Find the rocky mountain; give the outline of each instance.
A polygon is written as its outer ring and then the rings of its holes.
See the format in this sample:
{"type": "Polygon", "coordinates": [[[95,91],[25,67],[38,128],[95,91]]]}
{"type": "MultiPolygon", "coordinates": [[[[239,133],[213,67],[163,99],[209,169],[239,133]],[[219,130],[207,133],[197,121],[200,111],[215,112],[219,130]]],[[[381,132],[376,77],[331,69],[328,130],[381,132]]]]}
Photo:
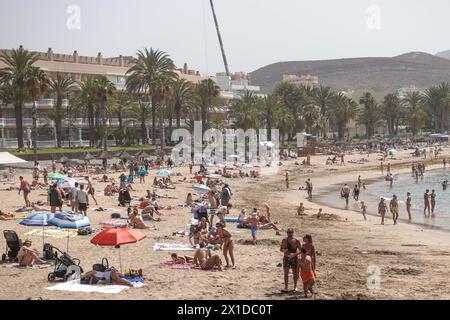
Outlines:
{"type": "Polygon", "coordinates": [[[393,92],[401,88],[413,86],[422,89],[443,82],[450,82],[450,60],[422,52],[413,52],[393,57],[379,57],[357,58],[313,61],[295,61],[274,63],[261,68],[251,73],[251,80],[253,85],[259,85],[264,93],[270,93],[277,83],[282,82],[283,74],[310,75],[318,76],[320,84],[327,85],[337,90],[368,90],[376,92],[393,92]]]}

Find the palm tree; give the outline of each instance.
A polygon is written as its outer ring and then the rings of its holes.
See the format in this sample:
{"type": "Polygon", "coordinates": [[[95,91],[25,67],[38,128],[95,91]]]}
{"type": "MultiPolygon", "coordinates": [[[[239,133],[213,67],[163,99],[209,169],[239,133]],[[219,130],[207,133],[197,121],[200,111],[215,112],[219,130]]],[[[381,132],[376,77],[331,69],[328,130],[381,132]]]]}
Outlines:
{"type": "Polygon", "coordinates": [[[95,79],[95,90],[98,100],[98,108],[100,116],[103,119],[101,131],[102,131],[102,138],[103,150],[107,152],[107,132],[108,132],[106,124],[109,112],[109,106],[108,102],[110,98],[115,93],[116,89],[115,85],[105,76],[101,76],[95,79]]]}
{"type": "Polygon", "coordinates": [[[392,136],[397,133],[395,129],[394,128],[396,124],[398,121],[400,114],[400,99],[395,95],[391,93],[392,94],[387,94],[384,98],[383,105],[385,120],[387,121],[388,131],[390,136],[392,136]]]}
{"type": "Polygon", "coordinates": [[[194,89],[192,83],[183,78],[177,78],[175,82],[173,83],[172,94],[171,98],[175,114],[177,128],[181,128],[181,114],[189,104],[191,104],[193,99],[194,89]]]}
{"type": "Polygon", "coordinates": [[[152,143],[155,144],[156,109],[156,105],[153,100],[156,91],[155,84],[155,79],[161,75],[174,79],[176,78],[175,67],[174,63],[167,53],[159,50],[149,49],[145,48],[144,51],[138,51],[137,58],[133,59],[133,65],[127,72],[128,77],[126,83],[127,90],[131,93],[148,95],[152,108],[152,143]]]}
{"type": "Polygon", "coordinates": [[[229,112],[231,117],[234,121],[234,127],[242,129],[245,131],[252,128],[257,128],[259,120],[258,118],[259,114],[257,106],[257,99],[251,91],[246,91],[241,98],[237,99],[233,99],[230,104],[229,112]]]}
{"type": "Polygon", "coordinates": [[[305,121],[306,126],[308,134],[313,132],[313,128],[319,118],[321,114],[320,113],[316,107],[312,105],[310,105],[303,109],[302,115],[305,121]]]}
{"type": "Polygon", "coordinates": [[[280,105],[290,111],[293,119],[294,119],[295,125],[292,129],[291,136],[294,136],[295,134],[302,126],[300,115],[302,114],[304,108],[312,102],[311,97],[307,95],[311,92],[305,89],[305,87],[299,87],[287,82],[283,82],[278,85],[274,89],[273,93],[277,98],[280,105]]]}
{"type": "Polygon", "coordinates": [[[130,115],[139,121],[140,121],[141,125],[141,138],[143,144],[147,139],[146,133],[147,131],[147,126],[146,124],[152,109],[151,103],[139,99],[138,101],[132,103],[132,106],[130,111],[130,115]]]}
{"type": "Polygon", "coordinates": [[[78,83],[78,92],[76,98],[72,107],[75,111],[74,114],[80,113],[80,111],[84,113],[84,117],[88,119],[89,133],[89,139],[90,147],[93,147],[97,142],[98,136],[96,130],[96,109],[97,99],[96,84],[95,79],[91,76],[87,76],[84,80],[78,83]]]}
{"type": "Polygon", "coordinates": [[[284,144],[285,139],[285,135],[289,134],[295,126],[295,121],[291,113],[288,109],[284,107],[280,107],[275,111],[274,115],[274,119],[276,124],[279,129],[281,137],[281,143],[284,144]]]}
{"type": "Polygon", "coordinates": [[[33,141],[33,151],[35,163],[37,162],[37,143],[38,139],[37,116],[37,108],[36,103],[40,96],[42,91],[46,89],[48,83],[48,79],[44,71],[42,71],[39,67],[29,66],[26,84],[31,96],[33,105],[32,111],[33,141]]]}
{"type": "Polygon", "coordinates": [[[321,85],[319,87],[314,89],[313,92],[313,97],[314,101],[316,104],[320,109],[320,114],[328,118],[329,116],[329,106],[332,102],[333,97],[334,93],[331,89],[330,87],[321,85]]]}
{"type": "Polygon", "coordinates": [[[439,86],[433,86],[429,88],[424,92],[423,96],[423,100],[424,104],[428,110],[428,112],[432,115],[434,130],[442,132],[448,129],[448,105],[449,85],[444,83],[439,86]]]}
{"type": "Polygon", "coordinates": [[[61,149],[62,143],[62,107],[63,99],[67,97],[75,82],[73,79],[64,75],[58,74],[56,78],[50,81],[49,86],[51,91],[56,97],[56,101],[54,117],[56,131],[57,147],[61,149]]]}
{"type": "Polygon", "coordinates": [[[29,73],[29,69],[38,59],[38,54],[30,52],[21,46],[19,49],[13,49],[10,53],[2,52],[0,55],[0,61],[7,65],[0,73],[0,83],[8,83],[14,91],[14,104],[16,124],[16,132],[18,143],[18,149],[24,149],[23,128],[23,104],[29,93],[27,89],[27,81],[29,73]]]}
{"type": "Polygon", "coordinates": [[[417,135],[419,129],[424,125],[426,114],[422,108],[422,97],[419,91],[413,91],[415,92],[410,92],[403,98],[401,102],[406,110],[406,120],[411,131],[414,137],[417,135]]]}
{"type": "Polygon", "coordinates": [[[119,144],[123,144],[123,140],[126,136],[126,129],[123,123],[124,117],[126,117],[130,112],[132,104],[132,100],[127,92],[117,91],[115,96],[112,102],[112,113],[115,113],[117,116],[119,124],[119,133],[118,138],[119,144]]]}
{"type": "MultiPolygon", "coordinates": [[[[159,109],[160,113],[160,118],[159,116],[161,134],[160,138],[161,150],[164,150],[165,142],[165,131],[164,124],[165,116],[172,111],[167,107],[167,101],[169,96],[171,96],[172,88],[176,77],[173,77],[173,75],[165,74],[161,74],[154,78],[154,93],[153,98],[155,105],[155,107],[159,109]]],[[[164,156],[164,153],[161,153],[162,157],[164,156]]]]}
{"type": "Polygon", "coordinates": [[[215,82],[211,79],[206,79],[198,83],[196,87],[196,91],[199,98],[201,114],[202,128],[202,132],[207,129],[208,123],[208,114],[212,108],[214,99],[220,95],[220,89],[215,82]]]}
{"type": "Polygon", "coordinates": [[[266,124],[268,140],[269,142],[271,139],[271,130],[273,126],[275,121],[274,116],[275,118],[275,113],[280,107],[277,96],[272,95],[268,95],[263,98],[258,98],[258,109],[260,110],[260,114],[262,122],[266,124]]]}
{"type": "Polygon", "coordinates": [[[374,134],[376,128],[380,125],[381,121],[381,115],[382,113],[379,106],[376,102],[374,98],[370,92],[364,93],[359,102],[363,106],[359,113],[358,118],[358,123],[363,124],[366,129],[367,139],[370,139],[374,134]]]}
{"type": "Polygon", "coordinates": [[[340,92],[333,97],[330,112],[337,126],[338,134],[338,139],[341,140],[344,138],[345,133],[347,130],[347,125],[349,121],[355,117],[357,104],[353,99],[347,97],[340,92]]]}

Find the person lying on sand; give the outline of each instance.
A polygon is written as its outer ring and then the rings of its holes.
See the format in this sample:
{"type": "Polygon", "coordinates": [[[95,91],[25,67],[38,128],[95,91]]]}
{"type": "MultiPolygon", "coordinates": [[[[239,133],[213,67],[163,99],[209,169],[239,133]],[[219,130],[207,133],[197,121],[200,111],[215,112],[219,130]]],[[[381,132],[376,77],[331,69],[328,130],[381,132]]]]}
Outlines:
{"type": "Polygon", "coordinates": [[[113,267],[112,267],[102,272],[92,270],[86,273],[81,277],[81,279],[89,282],[89,284],[108,284],[106,285],[112,284],[123,285],[133,287],[133,283],[127,280],[120,277],[121,274],[113,267]]]}
{"type": "Polygon", "coordinates": [[[173,253],[172,252],[171,257],[173,264],[180,264],[193,263],[194,259],[193,257],[185,256],[181,257],[176,254],[177,253],[173,253]]]}
{"type": "Polygon", "coordinates": [[[32,266],[35,264],[46,264],[47,262],[39,258],[39,254],[37,250],[33,249],[31,249],[32,241],[28,239],[26,239],[19,251],[17,255],[18,262],[20,266],[32,266]]]}
{"type": "Polygon", "coordinates": [[[128,221],[129,221],[130,226],[137,229],[148,229],[149,227],[145,225],[142,215],[141,216],[137,208],[135,208],[134,207],[133,212],[130,213],[128,221]]]}

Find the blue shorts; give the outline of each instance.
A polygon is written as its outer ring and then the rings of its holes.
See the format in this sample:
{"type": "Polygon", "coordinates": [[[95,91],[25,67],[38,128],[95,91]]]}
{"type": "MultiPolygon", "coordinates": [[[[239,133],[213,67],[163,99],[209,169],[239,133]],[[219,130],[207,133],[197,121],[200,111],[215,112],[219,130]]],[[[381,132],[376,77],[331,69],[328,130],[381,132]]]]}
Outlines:
{"type": "Polygon", "coordinates": [[[251,232],[252,234],[256,234],[258,229],[257,227],[251,227],[251,232]]]}

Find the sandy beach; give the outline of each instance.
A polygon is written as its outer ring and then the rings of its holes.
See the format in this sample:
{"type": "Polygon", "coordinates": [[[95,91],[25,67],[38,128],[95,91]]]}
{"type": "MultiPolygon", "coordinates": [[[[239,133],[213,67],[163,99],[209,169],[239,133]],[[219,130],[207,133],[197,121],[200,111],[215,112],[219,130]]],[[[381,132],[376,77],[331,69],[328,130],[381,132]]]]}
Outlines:
{"type": "MultiPolygon", "coordinates": [[[[237,229],[236,224],[228,223],[227,228],[232,232],[235,244],[236,269],[219,272],[210,272],[195,270],[177,270],[160,268],[159,264],[170,260],[170,251],[153,251],[153,245],[157,242],[189,243],[188,238],[172,236],[173,231],[186,230],[192,215],[187,207],[180,207],[194,183],[187,167],[174,168],[184,176],[174,177],[176,190],[156,190],[160,195],[168,194],[171,198],[160,198],[160,204],[176,206],[174,210],[163,210],[162,222],[147,222],[158,229],[141,231],[148,237],[138,243],[122,246],[121,252],[123,269],[142,268],[145,280],[145,287],[126,289],[119,294],[85,293],[45,290],[53,284],[46,280],[53,267],[41,269],[18,269],[6,264],[0,264],[0,299],[24,299],[41,297],[45,299],[209,299],[231,300],[236,299],[304,299],[300,294],[283,294],[279,291],[283,286],[282,254],[279,249],[287,228],[294,228],[296,237],[300,239],[306,234],[312,234],[317,252],[317,275],[314,299],[450,299],[450,281],[447,270],[450,257],[449,233],[402,222],[394,226],[389,218],[386,225],[380,225],[380,218],[370,214],[365,222],[360,212],[331,208],[307,199],[305,191],[297,190],[310,177],[314,185],[314,192],[331,185],[356,180],[359,174],[363,180],[382,177],[376,154],[355,154],[346,156],[347,165],[330,168],[325,165],[327,156],[312,156],[312,167],[297,166],[293,161],[284,161],[277,174],[258,178],[244,178],[222,179],[230,184],[233,192],[231,216],[236,218],[241,208],[264,210],[263,203],[267,202],[272,207],[272,218],[283,230],[279,236],[274,230],[258,231],[258,246],[252,246],[250,231],[246,229],[237,229]],[[380,283],[379,289],[367,285],[374,270],[379,270],[380,283]],[[317,208],[323,208],[324,213],[332,214],[330,219],[316,218],[317,208]],[[307,215],[298,217],[296,209],[300,202],[304,203],[307,215]],[[284,174],[287,169],[290,173],[290,188],[286,190],[284,174]],[[358,160],[362,158],[370,160],[362,164],[350,164],[348,160],[358,160]],[[186,182],[179,181],[184,177],[188,178],[186,182]]],[[[118,250],[113,248],[93,246],[90,242],[92,235],[70,238],[70,255],[80,259],[83,268],[89,271],[93,264],[101,262],[102,257],[107,257],[112,265],[118,267],[118,250]]],[[[23,198],[17,194],[18,190],[0,191],[1,210],[6,212],[15,210],[23,205],[23,198]]],[[[390,160],[393,173],[410,172],[411,159],[409,150],[400,152],[396,157],[402,160],[390,160]]],[[[28,237],[23,235],[34,228],[22,226],[16,221],[0,221],[0,230],[15,230],[22,240],[28,237]]],[[[131,196],[144,196],[156,173],[152,170],[146,180],[146,184],[135,183],[131,196]]],[[[94,228],[100,228],[100,222],[110,219],[110,213],[87,211],[94,228]]],[[[99,194],[97,198],[101,207],[117,207],[117,197],[106,197],[99,194]]],[[[66,249],[66,239],[47,238],[47,242],[61,249],[66,249]]],[[[45,200],[46,190],[36,190],[31,193],[31,201],[45,200]]],[[[16,173],[14,186],[18,187],[19,173],[31,182],[31,170],[16,173]]],[[[42,238],[30,235],[34,248],[40,249],[42,238]]],[[[428,164],[427,169],[442,168],[442,160],[434,160],[433,164],[428,164]]],[[[101,194],[106,184],[96,181],[95,186],[101,194]]],[[[449,156],[449,148],[439,156],[449,156]]],[[[405,218],[407,212],[400,212],[400,218],[405,218]]],[[[126,216],[126,208],[121,208],[121,214],[126,216]]],[[[107,176],[117,178],[120,173],[107,176]]],[[[96,207],[91,200],[91,208],[96,207]]],[[[0,242],[5,243],[3,236],[0,242]]]]}

